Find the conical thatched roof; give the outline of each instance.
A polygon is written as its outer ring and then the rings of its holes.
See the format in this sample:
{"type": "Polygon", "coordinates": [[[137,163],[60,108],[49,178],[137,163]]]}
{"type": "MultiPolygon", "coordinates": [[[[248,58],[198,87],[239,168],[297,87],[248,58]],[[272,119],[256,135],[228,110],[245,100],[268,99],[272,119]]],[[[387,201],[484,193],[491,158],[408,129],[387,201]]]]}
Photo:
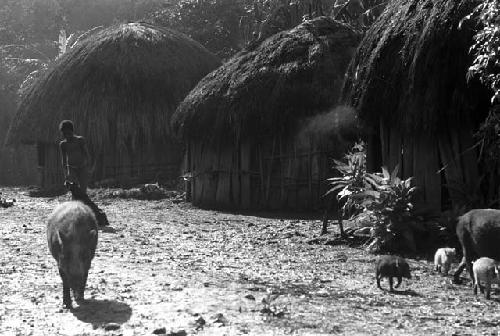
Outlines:
{"type": "Polygon", "coordinates": [[[77,133],[85,135],[94,148],[108,145],[114,148],[125,145],[129,146],[165,139],[170,136],[169,126],[170,118],[178,104],[196,84],[200,79],[219,65],[218,59],[198,43],[181,33],[143,23],[128,23],[104,29],[90,36],[71,49],[64,55],[29,88],[23,98],[10,128],[7,143],[17,142],[30,143],[39,141],[53,142],[61,138],[57,126],[62,119],[72,119],[75,123],[77,133]]]}
{"type": "Polygon", "coordinates": [[[337,102],[347,66],[360,40],[360,35],[349,27],[326,17],[321,17],[302,24],[291,30],[277,34],[242,51],[222,66],[207,76],[196,86],[179,106],[172,119],[173,128],[182,138],[194,138],[228,142],[247,137],[251,138],[290,131],[298,120],[323,112],[333,106],[337,102]]]}
{"type": "Polygon", "coordinates": [[[366,34],[348,70],[348,79],[343,91],[343,101],[357,108],[360,118],[378,128],[378,118],[382,118],[405,131],[438,131],[452,126],[469,125],[478,114],[473,111],[485,110],[484,104],[488,104],[488,93],[476,80],[466,81],[466,73],[473,60],[469,50],[473,42],[474,29],[472,20],[461,22],[480,1],[474,0],[392,0],[387,6],[384,12],[366,34]]]}

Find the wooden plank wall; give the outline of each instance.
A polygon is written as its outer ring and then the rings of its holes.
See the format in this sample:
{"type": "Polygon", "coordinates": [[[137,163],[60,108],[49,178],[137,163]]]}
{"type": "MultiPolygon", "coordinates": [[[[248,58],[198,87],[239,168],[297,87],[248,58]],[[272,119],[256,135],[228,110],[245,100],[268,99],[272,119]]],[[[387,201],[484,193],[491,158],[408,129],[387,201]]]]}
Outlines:
{"type": "Polygon", "coordinates": [[[245,143],[240,146],[240,159],[238,172],[239,172],[241,187],[240,186],[241,198],[241,207],[244,209],[250,209],[252,205],[251,204],[251,195],[253,187],[251,184],[252,167],[251,162],[251,146],[249,143],[245,143]]]}
{"type": "Polygon", "coordinates": [[[203,207],[218,208],[241,208],[250,206],[250,199],[251,195],[243,192],[242,185],[249,185],[249,176],[242,173],[242,162],[248,167],[250,159],[242,157],[248,154],[248,149],[242,150],[238,147],[234,148],[230,147],[218,147],[210,146],[204,143],[189,143],[189,149],[190,159],[187,159],[191,166],[188,170],[193,176],[191,185],[192,191],[193,204],[203,207]]]}
{"type": "MultiPolygon", "coordinates": [[[[458,185],[474,185],[478,179],[477,153],[472,148],[474,144],[472,135],[470,131],[450,128],[439,133],[427,134],[422,132],[415,134],[401,134],[400,128],[388,126],[381,120],[380,125],[380,148],[382,160],[382,164],[392,170],[398,163],[400,167],[400,177],[405,178],[412,176],[416,178],[414,182],[419,188],[417,199],[422,201],[432,208],[441,209],[445,201],[442,194],[443,187],[447,189],[452,205],[458,203],[462,197],[455,187],[458,185]]],[[[370,150],[367,155],[375,155],[370,150]]],[[[368,161],[374,161],[369,156],[368,161]]],[[[376,171],[381,171],[379,166],[376,171]]]]}
{"type": "Polygon", "coordinates": [[[107,183],[111,182],[126,186],[144,183],[167,182],[174,180],[180,180],[182,160],[182,147],[178,144],[162,143],[164,144],[157,144],[145,145],[132,151],[132,148],[107,148],[97,153],[91,151],[91,156],[97,161],[95,169],[92,175],[92,181],[99,183],[107,183]]]}
{"type": "Polygon", "coordinates": [[[328,159],[332,153],[325,151],[316,150],[314,147],[298,148],[293,144],[286,144],[289,146],[281,146],[278,153],[274,154],[264,151],[259,153],[265,163],[264,180],[272,181],[264,186],[264,193],[267,197],[267,201],[264,206],[271,209],[283,209],[308,210],[320,208],[322,203],[322,197],[326,191],[327,187],[326,180],[331,174],[331,163],[328,159]]]}
{"type": "MultiPolygon", "coordinates": [[[[426,134],[419,134],[414,141],[413,152],[414,156],[413,161],[413,171],[415,178],[414,182],[420,189],[416,197],[421,197],[427,205],[438,210],[441,210],[441,196],[442,184],[440,172],[441,166],[439,161],[438,150],[438,144],[437,140],[434,136],[426,134]]],[[[406,177],[408,175],[402,175],[406,177]]]]}
{"type": "MultiPolygon", "coordinates": [[[[126,149],[108,150],[104,153],[97,154],[94,158],[98,161],[91,180],[98,181],[109,179],[115,180],[119,183],[154,183],[159,176],[167,180],[180,178],[182,157],[180,145],[171,144],[160,146],[146,146],[131,154],[126,149]]],[[[40,174],[40,179],[39,184],[43,187],[49,187],[63,183],[63,173],[61,165],[61,159],[58,145],[54,144],[42,144],[43,166],[38,167],[40,174]]],[[[36,155],[33,164],[37,165],[36,155]]]]}
{"type": "MultiPolygon", "coordinates": [[[[332,153],[324,150],[318,150],[313,146],[298,147],[294,142],[285,142],[277,137],[258,144],[245,143],[225,148],[213,148],[206,144],[191,144],[191,170],[194,176],[192,187],[194,204],[217,208],[256,209],[282,209],[309,210],[321,207],[322,197],[327,190],[326,179],[333,174],[330,160],[332,153]]],[[[413,134],[403,134],[399,128],[387,126],[384,122],[380,122],[379,133],[379,153],[373,148],[368,153],[369,162],[376,156],[382,158],[382,164],[392,171],[398,164],[400,168],[400,178],[415,177],[414,183],[419,187],[417,199],[438,210],[442,208],[444,199],[443,188],[453,184],[461,184],[473,186],[478,183],[477,151],[471,149],[474,144],[472,134],[466,130],[450,129],[434,134],[417,133],[413,134]]],[[[461,196],[455,189],[447,188],[452,204],[458,203],[461,196]]],[[[375,171],[380,171],[380,165],[375,171]]]]}
{"type": "MultiPolygon", "coordinates": [[[[464,195],[463,191],[468,191],[472,192],[478,187],[479,181],[479,175],[477,161],[478,160],[476,151],[474,148],[474,143],[472,133],[465,130],[449,129],[438,137],[439,148],[439,152],[444,168],[445,183],[449,186],[448,191],[452,205],[461,205],[464,201],[464,196],[473,197],[473,195],[464,195]]],[[[490,186],[492,189],[496,186],[490,186]]]]}
{"type": "Polygon", "coordinates": [[[233,191],[231,188],[232,186],[233,154],[230,148],[220,149],[219,161],[218,166],[219,174],[217,184],[215,202],[217,204],[224,208],[231,207],[233,191]]]}
{"type": "Polygon", "coordinates": [[[5,147],[0,149],[0,185],[19,186],[35,185],[39,184],[39,173],[37,161],[37,153],[36,146],[32,145],[19,145],[17,146],[13,146],[5,147]]]}
{"type": "Polygon", "coordinates": [[[322,201],[321,197],[327,191],[326,179],[330,173],[330,163],[327,158],[329,153],[308,148],[307,151],[299,151],[294,145],[286,144],[278,139],[271,139],[270,143],[253,144],[245,143],[233,147],[219,148],[202,143],[191,143],[189,146],[190,168],[186,170],[191,172],[193,176],[191,187],[193,202],[196,206],[215,208],[248,209],[267,209],[276,210],[281,209],[308,210],[321,207],[322,201]]]}
{"type": "Polygon", "coordinates": [[[62,186],[64,182],[64,175],[62,167],[59,146],[55,144],[41,144],[40,147],[43,162],[42,163],[43,165],[39,167],[41,175],[41,182],[40,184],[42,188],[49,188],[55,186],[62,186]]]}
{"type": "MultiPolygon", "coordinates": [[[[402,134],[400,128],[389,125],[383,120],[380,120],[380,145],[381,149],[382,165],[392,171],[399,165],[399,176],[402,178],[415,177],[414,184],[419,187],[416,199],[424,202],[430,206],[439,209],[441,206],[441,192],[442,184],[441,177],[439,173],[441,166],[440,166],[438,142],[436,138],[432,135],[422,133],[410,135],[411,134],[402,134]]],[[[377,167],[375,171],[380,171],[382,167],[377,167]]]]}

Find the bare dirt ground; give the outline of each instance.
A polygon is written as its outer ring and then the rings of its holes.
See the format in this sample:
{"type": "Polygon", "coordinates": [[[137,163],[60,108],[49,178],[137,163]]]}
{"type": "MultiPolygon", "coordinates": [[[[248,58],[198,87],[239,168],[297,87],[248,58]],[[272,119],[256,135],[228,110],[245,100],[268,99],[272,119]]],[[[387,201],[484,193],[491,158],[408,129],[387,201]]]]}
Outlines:
{"type": "Polygon", "coordinates": [[[377,290],[374,278],[374,256],[360,249],[306,243],[309,239],[317,235],[321,224],[319,220],[285,220],[201,210],[184,203],[175,204],[170,200],[152,201],[101,199],[96,201],[108,214],[112,227],[99,232],[98,250],[89,275],[86,294],[87,302],[70,310],[62,309],[62,287],[55,263],[48,251],[45,233],[46,218],[57,203],[68,200],[69,196],[53,198],[29,198],[22,189],[2,188],[3,195],[18,199],[14,207],[0,210],[0,335],[146,335],[166,333],[170,335],[440,335],[497,334],[500,329],[499,292],[494,292],[489,302],[480,296],[475,298],[469,285],[452,285],[449,278],[434,274],[430,261],[409,259],[414,279],[403,282],[400,293],[394,294],[377,290]]]}

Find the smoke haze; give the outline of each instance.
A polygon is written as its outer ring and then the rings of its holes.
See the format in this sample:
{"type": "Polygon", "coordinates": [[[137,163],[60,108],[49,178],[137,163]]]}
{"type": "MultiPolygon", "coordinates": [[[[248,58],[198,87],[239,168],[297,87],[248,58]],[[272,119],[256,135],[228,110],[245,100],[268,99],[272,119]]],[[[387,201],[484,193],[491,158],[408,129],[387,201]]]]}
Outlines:
{"type": "Polygon", "coordinates": [[[359,131],[358,125],[358,121],[355,110],[351,107],[347,106],[338,106],[327,112],[308,119],[305,125],[301,130],[298,137],[299,143],[305,145],[312,142],[320,144],[329,143],[333,141],[349,142],[357,139],[359,131]]]}

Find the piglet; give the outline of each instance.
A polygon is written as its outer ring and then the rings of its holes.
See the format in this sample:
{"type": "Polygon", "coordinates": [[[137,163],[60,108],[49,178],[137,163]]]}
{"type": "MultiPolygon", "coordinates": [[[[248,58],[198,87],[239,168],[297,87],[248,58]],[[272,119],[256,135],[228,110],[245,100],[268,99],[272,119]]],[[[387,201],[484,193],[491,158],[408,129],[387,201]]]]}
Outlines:
{"type": "Polygon", "coordinates": [[[473,262],[472,268],[473,270],[473,278],[474,282],[473,289],[474,294],[477,295],[477,288],[480,288],[481,293],[485,292],[486,299],[490,298],[491,285],[493,282],[498,283],[500,279],[498,267],[498,263],[493,259],[486,257],[482,257],[473,262]]]}
{"type": "Polygon", "coordinates": [[[451,264],[456,254],[456,249],[454,248],[439,248],[436,252],[434,258],[435,271],[439,272],[446,275],[450,269],[451,264]]]}
{"type": "Polygon", "coordinates": [[[376,279],[378,288],[382,289],[380,282],[381,278],[385,277],[389,279],[390,291],[393,292],[393,277],[397,278],[398,282],[395,287],[397,288],[400,286],[403,277],[411,280],[410,268],[408,264],[404,258],[398,256],[388,255],[383,255],[378,258],[376,264],[376,279]]]}

